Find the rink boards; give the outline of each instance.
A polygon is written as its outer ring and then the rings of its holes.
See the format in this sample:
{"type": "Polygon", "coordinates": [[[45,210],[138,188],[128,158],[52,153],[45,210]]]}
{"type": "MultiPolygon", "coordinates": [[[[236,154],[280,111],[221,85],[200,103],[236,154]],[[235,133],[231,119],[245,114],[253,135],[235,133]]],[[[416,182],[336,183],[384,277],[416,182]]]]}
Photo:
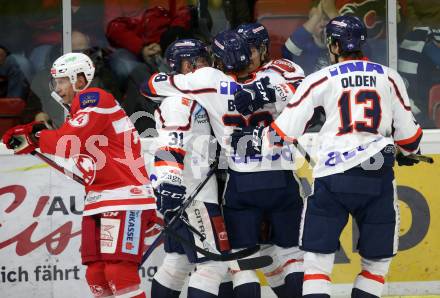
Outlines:
{"type": "MultiPolygon", "coordinates": [[[[31,156],[14,156],[2,147],[0,147],[0,233],[0,297],[89,297],[88,289],[84,280],[84,268],[80,264],[80,226],[83,192],[82,187],[31,156]]],[[[392,263],[390,273],[387,278],[386,295],[415,295],[440,294],[440,197],[439,193],[440,181],[440,132],[426,130],[422,146],[423,152],[433,157],[436,161],[435,165],[420,164],[415,167],[396,168],[396,173],[401,213],[401,221],[399,253],[392,263]]],[[[333,294],[337,296],[348,296],[354,276],[359,272],[359,258],[355,251],[357,229],[350,220],[341,239],[342,249],[337,256],[337,264],[331,277],[334,283],[333,294]]],[[[160,264],[163,254],[161,245],[153,254],[141,271],[143,285],[148,293],[152,277],[160,264]]],[[[304,181],[310,182],[310,170],[305,163],[300,172],[304,181]]],[[[302,142],[307,149],[314,143],[314,136],[303,137],[302,142]]],[[[148,239],[150,243],[157,236],[157,231],[153,231],[148,239]]],[[[144,148],[148,148],[148,141],[143,141],[144,148]]],[[[274,297],[269,294],[263,294],[263,297],[274,297]]]]}

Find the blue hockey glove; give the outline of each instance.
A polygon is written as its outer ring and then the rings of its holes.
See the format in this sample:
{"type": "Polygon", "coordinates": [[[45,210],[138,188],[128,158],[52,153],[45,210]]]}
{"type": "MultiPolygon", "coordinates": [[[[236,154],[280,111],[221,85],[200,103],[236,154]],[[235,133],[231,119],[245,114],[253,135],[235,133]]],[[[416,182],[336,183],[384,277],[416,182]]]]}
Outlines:
{"type": "Polygon", "coordinates": [[[251,114],[255,111],[263,107],[265,104],[272,103],[276,101],[275,90],[270,83],[269,77],[265,77],[249,85],[244,85],[242,89],[236,92],[234,96],[234,103],[237,111],[246,116],[251,114]]]}
{"type": "Polygon", "coordinates": [[[243,128],[235,128],[231,136],[231,145],[234,149],[235,154],[239,156],[254,156],[261,153],[262,139],[262,135],[264,126],[251,126],[243,128]]]}
{"type": "Polygon", "coordinates": [[[159,185],[155,190],[155,194],[157,198],[157,209],[164,217],[167,222],[172,218],[174,214],[181,206],[186,193],[186,187],[178,185],[168,183],[164,182],[159,185]]]}
{"type": "MultiPolygon", "coordinates": [[[[412,166],[419,163],[419,161],[415,159],[413,159],[404,155],[400,152],[398,152],[396,156],[396,160],[399,166],[412,166]]],[[[419,154],[420,154],[420,150],[416,153],[419,154]]]]}

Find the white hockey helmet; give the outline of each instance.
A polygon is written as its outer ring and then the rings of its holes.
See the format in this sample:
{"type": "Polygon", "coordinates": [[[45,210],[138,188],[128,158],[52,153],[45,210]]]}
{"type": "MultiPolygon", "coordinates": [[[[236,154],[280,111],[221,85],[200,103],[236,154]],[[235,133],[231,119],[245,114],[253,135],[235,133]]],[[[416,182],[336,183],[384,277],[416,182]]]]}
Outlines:
{"type": "Polygon", "coordinates": [[[67,53],[55,60],[51,69],[51,74],[53,78],[57,78],[68,77],[73,87],[73,90],[77,92],[81,90],[76,90],[75,85],[77,78],[78,74],[83,73],[87,80],[87,84],[82,90],[87,88],[93,80],[94,76],[95,68],[91,59],[86,55],[82,53],[67,53]]]}

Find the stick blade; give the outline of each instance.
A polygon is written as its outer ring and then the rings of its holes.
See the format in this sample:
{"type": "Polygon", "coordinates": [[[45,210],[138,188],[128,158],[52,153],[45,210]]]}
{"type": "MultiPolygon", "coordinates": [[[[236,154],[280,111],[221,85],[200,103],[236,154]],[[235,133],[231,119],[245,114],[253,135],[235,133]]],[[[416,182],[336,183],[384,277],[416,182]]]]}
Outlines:
{"type": "Polygon", "coordinates": [[[242,270],[253,270],[265,267],[270,265],[274,262],[271,256],[258,256],[258,257],[242,259],[237,260],[238,267],[242,270]]]}

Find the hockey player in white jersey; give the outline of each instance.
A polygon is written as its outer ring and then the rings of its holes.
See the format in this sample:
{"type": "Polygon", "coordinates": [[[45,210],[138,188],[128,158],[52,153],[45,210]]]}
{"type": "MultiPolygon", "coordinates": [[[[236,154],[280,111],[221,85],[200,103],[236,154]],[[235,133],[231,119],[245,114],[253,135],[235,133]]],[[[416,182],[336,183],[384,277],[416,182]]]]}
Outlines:
{"type": "MultiPolygon", "coordinates": [[[[304,78],[304,73],[301,67],[290,60],[284,59],[280,59],[270,60],[269,50],[270,40],[267,29],[261,23],[246,23],[238,26],[236,31],[248,44],[251,52],[250,63],[245,73],[242,72],[242,77],[238,76],[238,82],[242,84],[249,84],[256,81],[261,84],[256,92],[253,90],[242,89],[235,93],[235,99],[234,103],[236,108],[242,115],[246,116],[255,113],[259,113],[259,109],[264,107],[268,108],[272,102],[277,111],[272,114],[275,119],[287,104],[287,95],[282,88],[288,87],[293,93],[304,78]],[[265,97],[262,93],[266,92],[275,94],[275,90],[271,89],[276,87],[286,96],[276,98],[269,95],[265,97]],[[253,96],[249,98],[247,92],[251,92],[253,96]],[[276,86],[283,83],[282,87],[276,86]],[[245,96],[240,96],[243,92],[245,96]]],[[[301,297],[303,278],[303,268],[302,264],[303,252],[297,247],[282,248],[274,245],[264,247],[262,254],[269,254],[280,261],[261,269],[269,284],[278,297],[301,297]]],[[[297,178],[299,184],[299,178],[297,178]]]]}
{"type": "MultiPolygon", "coordinates": [[[[158,134],[157,141],[157,149],[155,155],[155,170],[159,211],[164,215],[166,221],[173,216],[173,211],[179,208],[186,193],[191,193],[198,184],[205,178],[209,168],[210,154],[215,154],[216,149],[210,151],[211,129],[206,111],[194,100],[181,96],[163,98],[160,106],[155,113],[156,126],[158,134]]],[[[220,285],[228,272],[228,263],[211,261],[202,262],[194,249],[184,245],[166,235],[164,246],[166,254],[163,262],[153,279],[151,296],[157,298],[178,298],[188,276],[194,269],[198,262],[197,270],[191,274],[187,297],[192,298],[204,298],[217,297],[220,285]]],[[[229,251],[229,245],[223,219],[218,202],[217,180],[213,176],[199,193],[193,203],[186,210],[186,214],[190,223],[206,236],[208,242],[220,251],[229,251]]],[[[168,64],[174,73],[187,73],[208,65],[209,55],[205,45],[201,41],[193,39],[184,39],[177,41],[170,45],[165,54],[168,64]]],[[[195,245],[202,246],[194,238],[186,226],[180,222],[172,227],[182,236],[191,241],[196,241],[195,245]]]]}
{"type": "MultiPolygon", "coordinates": [[[[235,108],[233,94],[240,88],[236,80],[236,74],[246,69],[249,65],[249,49],[245,41],[236,33],[232,31],[219,33],[215,38],[212,47],[214,54],[217,58],[216,63],[225,73],[217,69],[206,67],[186,75],[173,75],[159,74],[153,75],[145,86],[143,93],[148,96],[164,96],[183,95],[195,100],[207,110],[215,136],[228,155],[229,176],[224,197],[224,216],[232,249],[238,249],[253,246],[261,241],[260,236],[261,223],[266,220],[271,223],[269,237],[269,242],[283,248],[289,249],[298,245],[298,236],[302,201],[299,195],[299,187],[292,177],[293,159],[289,148],[276,148],[272,154],[265,156],[258,156],[250,158],[242,158],[235,156],[230,147],[230,135],[234,127],[242,127],[272,122],[276,107],[274,103],[252,115],[243,116],[235,108]]],[[[254,271],[242,271],[233,273],[234,295],[238,297],[259,297],[260,293],[259,281],[254,271]]],[[[276,93],[285,97],[291,90],[284,84],[286,94],[276,93]]],[[[299,261],[295,258],[292,262],[299,261]]]]}
{"type": "MultiPolygon", "coordinates": [[[[417,152],[423,132],[412,115],[408,96],[402,79],[396,71],[385,66],[367,61],[360,48],[366,42],[366,28],[358,18],[350,16],[339,16],[330,21],[326,27],[327,45],[333,65],[312,74],[303,81],[281,115],[267,128],[256,128],[249,133],[253,135],[253,143],[247,142],[247,154],[263,153],[270,148],[274,131],[284,142],[291,143],[301,136],[315,108],[322,105],[327,119],[318,135],[319,143],[316,165],[313,171],[314,180],[314,192],[307,200],[304,207],[300,242],[302,249],[306,251],[304,258],[305,273],[302,296],[312,298],[330,297],[331,291],[330,273],[333,267],[335,253],[339,248],[339,237],[351,213],[359,226],[360,236],[357,247],[362,258],[362,268],[354,283],[351,297],[380,297],[392,257],[398,252],[399,215],[395,182],[393,172],[395,144],[399,151],[396,157],[399,165],[412,165],[416,162],[405,156],[417,152]]],[[[233,134],[233,138],[242,137],[242,131],[233,134]]]]}

